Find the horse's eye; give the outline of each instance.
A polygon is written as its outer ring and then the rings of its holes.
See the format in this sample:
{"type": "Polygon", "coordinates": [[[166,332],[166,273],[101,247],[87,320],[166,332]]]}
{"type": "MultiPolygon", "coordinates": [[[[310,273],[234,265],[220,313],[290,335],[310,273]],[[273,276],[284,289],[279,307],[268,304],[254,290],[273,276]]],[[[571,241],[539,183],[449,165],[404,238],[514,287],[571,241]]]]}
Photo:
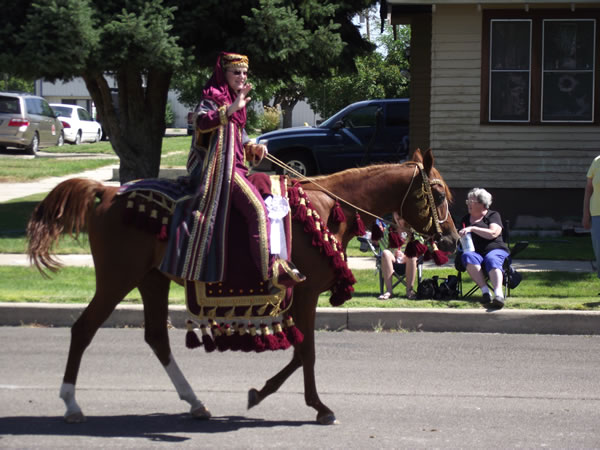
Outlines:
{"type": "Polygon", "coordinates": [[[436,206],[440,206],[444,201],[446,196],[445,193],[446,192],[442,192],[435,190],[433,190],[433,194],[436,205],[436,206]]]}

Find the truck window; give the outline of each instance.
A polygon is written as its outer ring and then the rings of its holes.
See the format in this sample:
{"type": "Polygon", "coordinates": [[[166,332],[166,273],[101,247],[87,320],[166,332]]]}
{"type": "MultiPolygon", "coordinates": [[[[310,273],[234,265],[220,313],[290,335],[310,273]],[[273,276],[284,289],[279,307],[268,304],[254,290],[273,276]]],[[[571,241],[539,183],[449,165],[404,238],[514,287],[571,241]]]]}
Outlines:
{"type": "Polygon", "coordinates": [[[355,128],[358,127],[376,127],[376,113],[379,107],[378,105],[372,105],[364,107],[354,110],[345,116],[344,121],[347,125],[355,128]]]}
{"type": "Polygon", "coordinates": [[[404,103],[396,103],[388,104],[387,107],[386,126],[409,126],[409,106],[408,101],[404,103]]]}

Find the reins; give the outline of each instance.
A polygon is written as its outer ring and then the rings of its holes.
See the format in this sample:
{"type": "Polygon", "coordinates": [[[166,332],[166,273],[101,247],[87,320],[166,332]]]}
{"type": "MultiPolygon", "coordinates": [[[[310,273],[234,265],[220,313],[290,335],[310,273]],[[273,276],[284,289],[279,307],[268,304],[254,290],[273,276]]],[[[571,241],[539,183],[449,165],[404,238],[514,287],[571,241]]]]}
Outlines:
{"type": "Polygon", "coordinates": [[[368,211],[363,209],[344,199],[335,194],[315,181],[301,174],[277,158],[267,152],[265,158],[302,180],[310,183],[318,187],[322,191],[326,193],[333,198],[347,205],[356,210],[368,215],[385,223],[390,224],[390,222],[368,211]]]}
{"type": "MultiPolygon", "coordinates": [[[[438,179],[432,179],[430,182],[428,177],[424,170],[422,163],[415,161],[410,161],[416,165],[409,185],[402,200],[400,211],[400,216],[403,217],[402,214],[403,207],[413,184],[418,169],[422,176],[423,184],[427,200],[431,209],[436,232],[442,234],[440,224],[447,220],[450,208],[446,207],[446,215],[443,221],[439,220],[431,188],[431,184],[442,184],[442,181],[438,179]]],[[[271,154],[267,153],[264,157],[274,164],[282,168],[302,180],[310,183],[318,187],[321,191],[326,193],[333,198],[355,209],[389,225],[393,223],[359,207],[335,194],[315,181],[298,172],[271,154]]]]}

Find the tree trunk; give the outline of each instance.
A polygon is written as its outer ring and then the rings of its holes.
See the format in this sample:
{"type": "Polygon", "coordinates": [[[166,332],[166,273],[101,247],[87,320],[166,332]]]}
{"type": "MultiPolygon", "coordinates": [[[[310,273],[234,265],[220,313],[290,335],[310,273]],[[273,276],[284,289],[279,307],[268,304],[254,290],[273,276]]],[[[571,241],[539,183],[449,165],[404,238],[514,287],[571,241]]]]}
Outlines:
{"type": "Polygon", "coordinates": [[[84,74],[84,80],[99,113],[103,124],[109,135],[111,144],[120,161],[119,180],[122,184],[135,179],[159,177],[160,159],[165,127],[165,112],[169,86],[172,72],[152,69],[148,72],[145,88],[141,75],[135,68],[125,66],[115,74],[118,86],[118,105],[114,105],[108,83],[102,74],[84,74]]]}
{"type": "Polygon", "coordinates": [[[280,104],[283,115],[283,128],[288,128],[292,126],[293,113],[292,113],[295,106],[299,100],[293,99],[284,99],[280,104]]]}

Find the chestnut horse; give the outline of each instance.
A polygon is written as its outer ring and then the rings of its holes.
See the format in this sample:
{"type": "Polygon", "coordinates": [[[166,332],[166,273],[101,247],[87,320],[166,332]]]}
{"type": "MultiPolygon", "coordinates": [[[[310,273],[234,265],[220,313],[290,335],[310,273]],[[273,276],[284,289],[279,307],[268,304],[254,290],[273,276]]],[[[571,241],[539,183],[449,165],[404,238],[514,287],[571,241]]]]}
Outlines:
{"type": "MultiPolygon", "coordinates": [[[[87,228],[96,274],[96,291],[90,303],[73,325],[69,353],[60,394],[66,405],[65,421],[80,422],[86,419],[75,399],[75,385],[82,356],[98,329],[128,293],[137,286],[142,297],[144,309],[145,339],[164,367],[181,398],[191,405],[191,414],[198,418],[210,418],[210,413],[196,396],[171,354],[167,326],[169,285],[172,280],[157,269],[167,246],[154,235],[122,223],[127,199],[115,195],[118,188],[105,186],[97,181],[74,178],[66,181],[55,187],[37,207],[28,224],[28,256],[43,274],[45,268],[55,272],[61,266],[49,252],[63,232],[76,234],[87,228]]],[[[354,236],[352,231],[356,208],[380,216],[397,211],[416,231],[435,239],[440,250],[454,252],[458,236],[449,211],[450,191],[435,168],[431,149],[423,155],[417,149],[411,163],[378,165],[348,170],[328,176],[313,178],[318,187],[306,179],[301,183],[313,206],[344,248],[354,236]],[[347,221],[335,224],[329,217],[336,201],[331,194],[343,199],[342,205],[347,221]],[[412,194],[430,186],[428,202],[411,201],[412,194]]],[[[294,288],[294,300],[289,311],[304,337],[303,342],[295,346],[291,361],[259,390],[251,389],[248,395],[248,408],[253,407],[278,389],[295,370],[302,366],[304,374],[305,403],[317,410],[317,422],[324,424],[336,423],[335,415],[318,397],[314,374],[315,354],[314,327],[317,302],[320,293],[332,288],[335,278],[328,258],[311,245],[311,239],[303,230],[302,225],[293,221],[293,263],[308,279],[294,288]]],[[[370,227],[376,218],[361,212],[365,227],[370,227]]]]}

